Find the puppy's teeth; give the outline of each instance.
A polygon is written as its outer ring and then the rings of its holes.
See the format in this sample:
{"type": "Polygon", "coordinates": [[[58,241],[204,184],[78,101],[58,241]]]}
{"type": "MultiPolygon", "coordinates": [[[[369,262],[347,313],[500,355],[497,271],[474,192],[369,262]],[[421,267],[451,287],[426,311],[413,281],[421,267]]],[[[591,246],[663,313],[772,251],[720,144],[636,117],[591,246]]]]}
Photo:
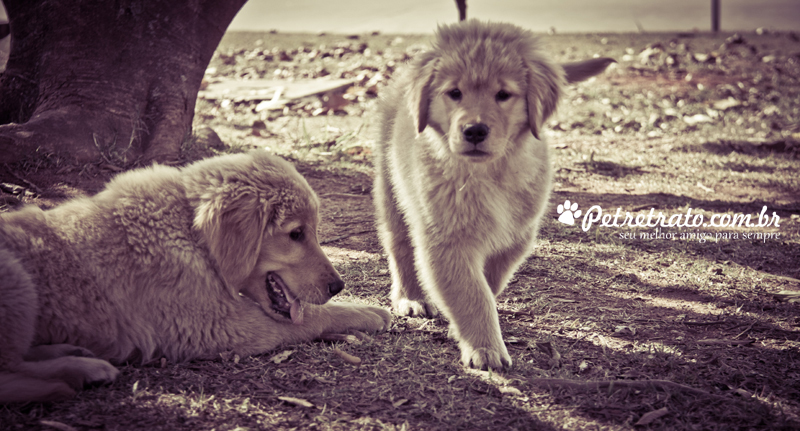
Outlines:
{"type": "Polygon", "coordinates": [[[295,302],[296,298],[296,296],[290,291],[288,287],[283,287],[283,293],[289,303],[295,302]]]}
{"type": "Polygon", "coordinates": [[[293,324],[298,325],[303,324],[304,315],[303,308],[301,302],[296,300],[291,303],[290,313],[291,319],[293,324]]]}

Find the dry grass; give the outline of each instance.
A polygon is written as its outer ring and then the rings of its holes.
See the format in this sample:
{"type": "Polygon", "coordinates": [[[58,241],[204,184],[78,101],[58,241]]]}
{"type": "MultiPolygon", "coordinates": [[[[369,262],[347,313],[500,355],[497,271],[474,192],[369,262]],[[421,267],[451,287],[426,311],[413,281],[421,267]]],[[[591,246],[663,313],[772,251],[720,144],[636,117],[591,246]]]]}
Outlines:
{"type": "MultiPolygon", "coordinates": [[[[125,367],[114,385],[82,391],[76,399],[59,403],[0,406],[0,429],[212,430],[276,429],[571,429],[799,429],[800,423],[800,304],[777,301],[772,295],[783,290],[800,290],[800,172],[796,134],[800,126],[797,43],[793,35],[746,35],[746,43],[732,43],[719,63],[693,63],[677,52],[712,54],[733,35],[573,35],[546,38],[561,61],[594,54],[635,57],[594,81],[572,89],[551,127],[557,185],[538,246],[499,299],[501,324],[515,367],[504,374],[466,370],[459,364],[457,346],[446,337],[446,321],[398,317],[388,333],[286,347],[255,357],[183,364],[160,363],[125,367]],[[666,228],[661,232],[725,234],[729,236],[705,241],[641,237],[654,228],[592,227],[588,232],[557,222],[556,205],[568,199],[585,211],[595,204],[610,212],[686,214],[689,208],[708,219],[715,214],[758,214],[765,205],[781,217],[779,228],[666,228]],[[708,113],[715,101],[726,99],[740,81],[746,89],[738,97],[749,104],[720,111],[715,121],[691,125],[682,118],[708,113]],[[664,49],[641,62],[641,53],[658,42],[664,49]],[[780,238],[756,239],[754,234],[780,234],[780,238]],[[360,366],[340,351],[361,359],[360,366]],[[665,59],[674,53],[679,66],[665,59]],[[289,350],[288,357],[271,359],[289,350]]],[[[300,103],[280,115],[262,115],[247,104],[198,103],[198,121],[212,125],[225,141],[240,148],[267,146],[294,160],[324,201],[321,239],[348,286],[341,299],[388,306],[389,270],[372,227],[369,124],[367,94],[334,115],[314,116],[300,103]]],[[[355,41],[336,36],[242,35],[225,40],[213,64],[222,74],[269,74],[277,67],[299,75],[322,67],[314,61],[279,64],[242,59],[255,49],[363,43],[374,44],[368,36],[355,41]]],[[[374,43],[381,59],[347,56],[322,64],[331,73],[360,61],[374,73],[391,73],[386,63],[404,58],[421,39],[377,36],[374,43]]],[[[51,205],[70,193],[46,185],[29,166],[2,180],[31,190],[20,177],[44,190],[40,193],[17,194],[21,200],[51,205]]],[[[96,171],[67,172],[78,189],[96,171]]]]}

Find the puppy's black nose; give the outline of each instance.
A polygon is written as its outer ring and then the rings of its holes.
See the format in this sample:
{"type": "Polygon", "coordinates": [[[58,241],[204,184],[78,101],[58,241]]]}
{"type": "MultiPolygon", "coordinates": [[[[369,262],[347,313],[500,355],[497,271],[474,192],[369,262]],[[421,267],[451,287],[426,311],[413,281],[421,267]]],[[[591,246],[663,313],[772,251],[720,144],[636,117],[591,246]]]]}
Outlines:
{"type": "Polygon", "coordinates": [[[468,124],[464,130],[463,133],[465,140],[473,144],[478,144],[484,141],[488,135],[490,130],[488,126],[482,123],[475,124],[468,124]]]}
{"type": "Polygon", "coordinates": [[[328,284],[328,288],[330,296],[333,296],[337,294],[343,290],[345,286],[345,284],[342,280],[338,280],[328,284]]]}

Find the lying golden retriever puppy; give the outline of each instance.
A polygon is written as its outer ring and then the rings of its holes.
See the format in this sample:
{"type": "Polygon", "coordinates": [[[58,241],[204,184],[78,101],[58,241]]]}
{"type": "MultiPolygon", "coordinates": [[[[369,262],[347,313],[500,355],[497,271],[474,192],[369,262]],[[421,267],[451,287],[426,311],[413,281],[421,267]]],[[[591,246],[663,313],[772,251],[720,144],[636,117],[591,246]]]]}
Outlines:
{"type": "Polygon", "coordinates": [[[217,357],[221,352],[232,351],[242,356],[262,353],[283,344],[310,341],[325,332],[385,330],[390,321],[390,313],[382,308],[344,303],[325,303],[344,288],[344,283],[320,247],[317,237],[319,200],[307,183],[289,163],[264,151],[206,159],[182,169],[158,166],[122,173],[95,197],[75,199],[46,212],[34,206],[0,216],[0,402],[53,400],[69,396],[86,384],[111,382],[119,372],[112,364],[163,357],[174,362],[217,357]]]}
{"type": "Polygon", "coordinates": [[[379,107],[379,135],[376,146],[374,197],[380,236],[388,255],[392,279],[392,301],[395,312],[401,315],[432,316],[441,311],[450,322],[450,335],[458,341],[464,366],[498,369],[510,366],[512,362],[502,339],[495,301],[518,266],[528,255],[549,197],[551,177],[547,143],[541,138],[543,123],[555,109],[564,84],[588,78],[604,70],[613,60],[604,58],[560,66],[548,59],[531,33],[511,24],[470,21],[438,28],[432,50],[420,55],[384,92],[379,107]]]}

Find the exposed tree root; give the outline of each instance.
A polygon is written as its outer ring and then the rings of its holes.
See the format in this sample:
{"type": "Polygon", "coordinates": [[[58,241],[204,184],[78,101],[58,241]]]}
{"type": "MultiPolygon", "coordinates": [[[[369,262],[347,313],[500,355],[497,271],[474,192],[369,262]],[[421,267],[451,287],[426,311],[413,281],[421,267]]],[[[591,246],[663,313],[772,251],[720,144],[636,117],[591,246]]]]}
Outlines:
{"type": "Polygon", "coordinates": [[[533,384],[537,386],[554,387],[559,387],[584,391],[589,391],[612,390],[615,388],[638,389],[642,390],[653,389],[664,391],[674,391],[687,393],[700,396],[721,399],[726,398],[702,390],[670,381],[664,380],[614,380],[602,381],[580,382],[566,379],[546,378],[537,378],[528,380],[533,384]]]}

